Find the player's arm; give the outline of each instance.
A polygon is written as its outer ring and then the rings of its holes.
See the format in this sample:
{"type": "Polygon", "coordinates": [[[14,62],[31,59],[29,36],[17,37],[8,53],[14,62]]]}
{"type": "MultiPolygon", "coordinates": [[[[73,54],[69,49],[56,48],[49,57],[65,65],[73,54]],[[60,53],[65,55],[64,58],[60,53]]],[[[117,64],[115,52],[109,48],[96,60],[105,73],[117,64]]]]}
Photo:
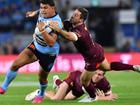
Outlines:
{"type": "Polygon", "coordinates": [[[96,100],[109,100],[107,101],[112,100],[116,100],[118,98],[117,94],[112,93],[111,91],[107,93],[105,93],[102,91],[98,89],[96,91],[96,100]]]}
{"type": "Polygon", "coordinates": [[[45,97],[51,99],[53,99],[51,98],[55,96],[55,92],[51,91],[46,91],[45,93],[45,97]]]}
{"type": "Polygon", "coordinates": [[[39,14],[39,10],[34,10],[36,11],[29,11],[26,13],[26,17],[29,18],[29,17],[33,17],[39,14]]]}
{"type": "Polygon", "coordinates": [[[65,30],[58,27],[54,22],[50,22],[50,26],[49,27],[53,29],[53,30],[57,32],[63,36],[67,39],[71,41],[77,41],[78,39],[77,35],[75,35],[77,34],[73,32],[69,32],[65,30]]]}
{"type": "Polygon", "coordinates": [[[69,90],[69,86],[65,81],[61,83],[56,93],[52,98],[51,96],[51,100],[63,100],[64,99],[66,95],[68,90],[69,90]]]}
{"type": "Polygon", "coordinates": [[[45,41],[49,46],[53,46],[55,43],[57,39],[57,37],[56,33],[51,32],[53,33],[48,33],[46,29],[45,30],[46,24],[43,22],[39,22],[37,25],[37,26],[43,37],[45,41]]]}

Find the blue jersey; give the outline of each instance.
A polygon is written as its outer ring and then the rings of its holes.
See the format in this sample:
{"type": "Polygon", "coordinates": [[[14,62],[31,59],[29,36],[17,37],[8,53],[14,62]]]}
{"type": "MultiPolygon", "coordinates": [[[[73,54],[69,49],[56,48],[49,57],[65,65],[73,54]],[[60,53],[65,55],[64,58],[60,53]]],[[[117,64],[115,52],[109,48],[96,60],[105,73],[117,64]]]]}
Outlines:
{"type": "MultiPolygon", "coordinates": [[[[45,54],[58,54],[59,52],[60,46],[58,42],[56,40],[56,43],[52,46],[47,45],[47,44],[44,39],[42,35],[40,34],[42,33],[38,33],[37,30],[38,29],[36,26],[35,33],[34,44],[37,50],[42,53],[45,54]],[[43,44],[45,45],[43,45],[39,44],[38,42],[41,42],[43,44]]],[[[57,13],[56,15],[50,18],[45,18],[40,15],[39,14],[38,22],[46,22],[47,23],[49,21],[53,21],[58,22],[59,26],[59,28],[62,28],[63,27],[61,19],[59,15],[57,13]]],[[[61,38],[59,36],[58,34],[58,38],[61,38]]]]}

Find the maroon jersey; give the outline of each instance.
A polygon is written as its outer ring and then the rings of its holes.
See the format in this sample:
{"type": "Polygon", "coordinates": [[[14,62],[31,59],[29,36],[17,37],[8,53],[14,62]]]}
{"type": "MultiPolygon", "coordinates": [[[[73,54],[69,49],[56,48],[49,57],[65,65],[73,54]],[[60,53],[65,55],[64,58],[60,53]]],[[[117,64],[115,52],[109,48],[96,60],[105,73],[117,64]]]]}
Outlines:
{"type": "MultiPolygon", "coordinates": [[[[75,72],[71,72],[68,77],[68,78],[64,80],[69,86],[72,91],[73,95],[77,97],[79,97],[83,95],[84,93],[83,89],[82,91],[82,86],[80,82],[80,79],[81,71],[73,71],[75,72]]],[[[110,90],[110,85],[106,78],[104,78],[97,83],[90,82],[93,83],[94,87],[93,86],[93,90],[96,90],[97,88],[104,91],[105,93],[110,90]]],[[[90,92],[94,94],[96,93],[94,92],[90,92]]]]}
{"type": "Polygon", "coordinates": [[[85,64],[85,69],[89,71],[93,70],[91,71],[93,71],[97,69],[98,64],[102,62],[103,61],[105,57],[104,56],[104,51],[102,47],[98,44],[95,42],[93,42],[91,35],[87,29],[85,25],[86,24],[82,24],[78,26],[73,28],[71,24],[70,26],[70,21],[69,23],[68,21],[64,23],[64,28],[69,31],[75,32],[78,37],[78,40],[74,42],[75,47],[76,47],[79,52],[80,53],[81,53],[85,60],[86,66],[85,64]]]}

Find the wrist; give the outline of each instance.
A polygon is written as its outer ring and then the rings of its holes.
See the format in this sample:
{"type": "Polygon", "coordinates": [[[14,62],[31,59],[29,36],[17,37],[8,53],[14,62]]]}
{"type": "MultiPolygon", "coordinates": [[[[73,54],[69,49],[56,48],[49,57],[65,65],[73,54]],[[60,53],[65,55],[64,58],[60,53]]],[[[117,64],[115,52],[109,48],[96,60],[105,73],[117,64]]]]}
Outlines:
{"type": "Polygon", "coordinates": [[[35,15],[39,14],[39,11],[41,10],[36,10],[35,13],[35,15]]]}
{"type": "Polygon", "coordinates": [[[64,30],[61,29],[58,29],[57,32],[60,33],[64,30]]]}
{"type": "Polygon", "coordinates": [[[45,30],[45,28],[41,28],[41,29],[38,28],[40,32],[44,30],[45,30]]]}
{"type": "Polygon", "coordinates": [[[39,33],[43,33],[47,30],[43,29],[39,31],[41,32],[39,33]]]}

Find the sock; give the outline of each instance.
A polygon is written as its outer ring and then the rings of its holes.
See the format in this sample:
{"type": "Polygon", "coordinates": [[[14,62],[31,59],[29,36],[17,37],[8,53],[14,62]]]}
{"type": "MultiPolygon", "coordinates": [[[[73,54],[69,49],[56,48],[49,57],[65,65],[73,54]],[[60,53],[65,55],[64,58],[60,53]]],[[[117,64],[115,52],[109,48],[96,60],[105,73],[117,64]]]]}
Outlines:
{"type": "Polygon", "coordinates": [[[45,84],[41,84],[40,82],[40,90],[38,96],[43,97],[44,97],[45,91],[47,87],[47,83],[45,84]]]}
{"type": "Polygon", "coordinates": [[[9,70],[6,75],[5,79],[1,87],[3,88],[1,89],[4,89],[6,91],[9,85],[16,76],[17,75],[17,71],[9,70]]]}
{"type": "Polygon", "coordinates": [[[95,93],[96,91],[93,84],[91,83],[86,87],[84,87],[86,91],[89,95],[91,98],[95,98],[96,97],[95,93]]]}
{"type": "Polygon", "coordinates": [[[60,79],[57,79],[55,82],[58,87],[62,82],[60,79]]]}
{"type": "Polygon", "coordinates": [[[122,62],[111,62],[111,70],[119,71],[124,70],[134,70],[133,65],[121,63],[122,62]]]}

